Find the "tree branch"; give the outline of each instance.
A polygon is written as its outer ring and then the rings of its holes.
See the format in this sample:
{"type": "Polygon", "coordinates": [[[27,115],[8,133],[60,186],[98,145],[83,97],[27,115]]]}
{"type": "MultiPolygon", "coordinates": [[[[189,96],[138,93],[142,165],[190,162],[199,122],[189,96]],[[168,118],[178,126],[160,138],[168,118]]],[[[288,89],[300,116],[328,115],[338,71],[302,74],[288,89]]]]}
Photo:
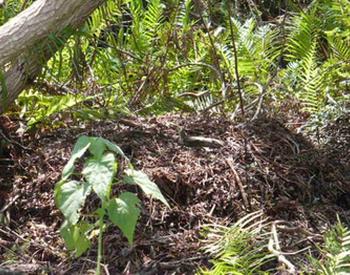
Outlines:
{"type": "MultiPolygon", "coordinates": [[[[7,104],[12,104],[22,90],[29,86],[42,70],[42,68],[60,47],[47,38],[53,31],[61,41],[66,41],[70,35],[66,28],[75,29],[82,25],[85,21],[96,8],[106,0],[37,0],[33,5],[4,25],[0,27],[0,65],[4,65],[11,61],[11,66],[4,73],[8,94],[7,104]],[[32,50],[27,50],[33,48],[35,43],[41,52],[36,52],[32,50]],[[7,35],[11,33],[18,38],[12,38],[7,35]],[[26,33],[17,35],[17,31],[19,32],[23,31],[26,33]],[[2,43],[10,48],[10,49],[5,48],[2,43]],[[14,43],[19,45],[12,48],[14,43]],[[19,56],[15,60],[14,56],[19,56]],[[28,15],[28,18],[24,17],[28,15]]],[[[4,112],[3,102],[0,102],[0,113],[4,112]]]]}

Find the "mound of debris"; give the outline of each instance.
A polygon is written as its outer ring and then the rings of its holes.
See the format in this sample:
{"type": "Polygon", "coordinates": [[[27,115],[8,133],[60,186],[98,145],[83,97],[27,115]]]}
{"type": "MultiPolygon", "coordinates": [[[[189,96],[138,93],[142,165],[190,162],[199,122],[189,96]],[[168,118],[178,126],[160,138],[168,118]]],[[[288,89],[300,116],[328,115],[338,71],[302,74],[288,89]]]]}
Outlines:
{"type": "MultiPolygon", "coordinates": [[[[74,260],[68,257],[58,233],[62,218],[54,204],[53,190],[64,165],[70,157],[71,148],[79,135],[101,136],[118,144],[138,169],[142,169],[156,182],[171,205],[171,210],[156,202],[143,197],[142,217],[137,229],[135,244],[131,248],[115,227],[110,227],[105,238],[105,269],[111,274],[185,274],[192,274],[200,266],[208,266],[208,258],[201,250],[200,234],[202,226],[209,223],[228,224],[253,211],[263,210],[266,217],[284,222],[285,226],[281,236],[281,244],[284,252],[295,251],[320,239],[320,234],[336,220],[336,214],[346,217],[350,207],[342,198],[350,191],[350,182],[344,173],[344,158],[350,155],[343,152],[350,149],[338,146],[339,158],[331,157],[325,149],[318,148],[307,139],[284,126],[279,120],[266,117],[247,123],[235,124],[227,119],[216,117],[168,115],[149,119],[129,118],[111,122],[98,122],[82,127],[74,126],[29,134],[21,139],[17,138],[14,131],[8,135],[8,141],[15,140],[24,147],[13,145],[10,154],[14,163],[11,173],[1,174],[2,181],[13,182],[12,189],[6,189],[6,202],[1,205],[7,209],[0,213],[6,219],[0,226],[0,262],[9,267],[12,259],[21,264],[36,265],[41,269],[58,274],[85,274],[95,266],[96,250],[92,249],[82,258],[74,260]]],[[[97,200],[92,199],[91,205],[97,204],[97,200]]]]}

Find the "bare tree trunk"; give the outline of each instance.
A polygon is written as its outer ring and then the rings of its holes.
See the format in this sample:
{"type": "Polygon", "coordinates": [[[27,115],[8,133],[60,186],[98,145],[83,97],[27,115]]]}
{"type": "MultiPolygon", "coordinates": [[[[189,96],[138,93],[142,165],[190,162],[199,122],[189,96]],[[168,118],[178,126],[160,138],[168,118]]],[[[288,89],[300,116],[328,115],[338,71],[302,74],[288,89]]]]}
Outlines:
{"type": "MultiPolygon", "coordinates": [[[[56,44],[49,40],[48,36],[53,33],[63,41],[67,40],[69,36],[67,28],[77,28],[82,25],[87,18],[96,8],[102,4],[105,0],[36,0],[33,5],[0,27],[0,69],[6,67],[4,75],[8,94],[7,104],[11,104],[17,97],[21,91],[31,84],[46,63],[59,48],[56,44]],[[39,49],[36,53],[34,49],[39,49]]],[[[4,102],[0,98],[0,113],[4,112],[4,102]]],[[[1,85],[0,87],[0,96],[1,94],[1,85]]]]}

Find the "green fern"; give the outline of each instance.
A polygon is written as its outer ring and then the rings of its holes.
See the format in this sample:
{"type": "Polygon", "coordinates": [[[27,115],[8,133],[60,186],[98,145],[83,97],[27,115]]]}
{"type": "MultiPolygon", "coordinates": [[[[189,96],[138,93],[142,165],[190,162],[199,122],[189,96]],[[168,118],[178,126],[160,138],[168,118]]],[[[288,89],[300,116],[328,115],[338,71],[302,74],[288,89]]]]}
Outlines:
{"type": "Polygon", "coordinates": [[[145,35],[149,37],[151,39],[156,37],[158,31],[163,18],[163,4],[159,1],[161,0],[151,0],[145,13],[144,12],[144,17],[142,21],[144,27],[145,33],[145,35]]]}
{"type": "Polygon", "coordinates": [[[0,6],[0,26],[6,22],[11,18],[13,17],[27,7],[34,1],[32,0],[29,1],[25,0],[5,0],[3,6],[0,6]]]}
{"type": "Polygon", "coordinates": [[[210,254],[214,259],[212,261],[213,267],[208,270],[200,270],[199,274],[215,275],[224,274],[235,274],[239,275],[258,274],[269,274],[262,269],[265,264],[274,259],[274,256],[269,253],[267,246],[269,237],[267,233],[268,225],[265,220],[261,219],[262,213],[260,212],[256,212],[247,215],[238,221],[233,225],[229,227],[214,225],[207,227],[207,239],[205,248],[205,252],[210,254]]]}
{"type": "Polygon", "coordinates": [[[180,6],[179,11],[176,16],[175,25],[179,28],[181,29],[181,33],[185,33],[185,32],[189,31],[192,26],[192,21],[190,17],[192,8],[192,0],[182,0],[184,1],[180,1],[179,8],[180,6]]]}
{"type": "Polygon", "coordinates": [[[148,53],[152,48],[153,43],[157,39],[157,35],[160,33],[160,29],[163,16],[163,6],[159,0],[151,0],[146,10],[144,10],[143,6],[141,1],[132,1],[130,7],[131,13],[133,18],[133,22],[132,33],[130,37],[132,45],[132,49],[138,51],[142,56],[148,53]]]}
{"type": "Polygon", "coordinates": [[[294,69],[290,65],[287,70],[287,74],[290,78],[297,79],[293,87],[297,94],[304,104],[305,110],[314,113],[321,111],[327,102],[327,95],[337,98],[344,94],[337,83],[348,79],[348,62],[350,59],[350,52],[349,48],[350,44],[349,35],[350,19],[349,21],[350,9],[350,2],[341,0],[337,1],[331,0],[314,1],[307,11],[293,17],[288,26],[290,33],[288,37],[286,57],[291,64],[297,65],[294,69]]]}
{"type": "Polygon", "coordinates": [[[289,61],[303,60],[307,54],[316,42],[318,37],[319,19],[313,9],[308,13],[302,13],[292,18],[288,27],[290,32],[288,39],[286,56],[289,61]]]}
{"type": "MultiPolygon", "coordinates": [[[[317,15],[317,7],[313,6],[307,13],[302,12],[300,15],[294,17],[291,21],[289,27],[291,32],[288,38],[286,56],[288,61],[298,65],[292,74],[296,74],[296,78],[299,80],[295,88],[297,91],[297,95],[303,103],[306,111],[313,113],[318,112],[323,105],[325,96],[324,84],[325,85],[322,69],[319,63],[318,52],[319,40],[320,36],[319,31],[319,26],[321,23],[317,15]]],[[[289,67],[290,70],[293,67],[289,67]]]]}
{"type": "Polygon", "coordinates": [[[25,104],[26,108],[21,111],[26,113],[29,118],[28,122],[28,126],[31,127],[40,122],[47,122],[50,120],[51,127],[52,125],[53,127],[52,116],[64,111],[67,111],[74,106],[85,101],[93,99],[90,97],[84,97],[80,95],[75,95],[69,94],[57,96],[50,96],[41,94],[41,93],[30,90],[22,94],[18,99],[21,104],[25,104]]]}
{"type": "Polygon", "coordinates": [[[301,91],[297,93],[304,104],[305,110],[314,113],[318,111],[322,105],[323,101],[325,97],[325,89],[324,85],[326,84],[324,80],[324,73],[322,72],[322,68],[319,67],[316,61],[316,41],[310,47],[310,49],[308,50],[300,63],[300,72],[299,77],[301,82],[299,83],[301,91]]]}
{"type": "MultiPolygon", "coordinates": [[[[261,93],[261,86],[267,93],[266,99],[275,100],[283,98],[286,94],[295,96],[301,100],[306,110],[312,113],[321,112],[330,97],[336,100],[345,100],[348,87],[343,85],[350,79],[349,69],[350,47],[350,5],[348,0],[325,0],[313,1],[309,8],[291,18],[286,17],[287,26],[282,34],[277,25],[257,23],[255,19],[249,19],[242,22],[235,18],[229,18],[224,10],[220,10],[220,24],[210,26],[209,33],[202,23],[192,18],[192,8],[196,3],[190,0],[176,0],[172,1],[150,0],[145,6],[142,0],[109,0],[94,13],[85,26],[77,32],[72,32],[72,37],[65,45],[49,62],[43,72],[43,77],[50,82],[67,86],[68,90],[77,92],[76,80],[71,78],[77,63],[85,73],[78,95],[88,96],[94,94],[98,100],[94,101],[92,108],[123,106],[130,109],[133,98],[137,98],[136,109],[152,111],[168,100],[182,101],[176,106],[191,106],[193,110],[199,111],[227,98],[226,91],[232,91],[232,100],[225,102],[226,110],[232,110],[237,101],[235,94],[236,85],[235,62],[229,24],[231,19],[238,56],[238,67],[244,99],[247,104],[255,108],[254,102],[261,93]],[[109,26],[120,26],[123,14],[133,17],[127,29],[117,28],[117,34],[110,31],[109,26]],[[97,39],[107,30],[106,47],[97,47],[97,39]],[[289,63],[286,69],[278,68],[278,60],[282,53],[289,63]],[[196,95],[191,99],[177,96],[188,92],[196,95]],[[78,52],[83,54],[82,62],[77,61],[78,52]],[[206,92],[206,96],[198,96],[206,92]],[[286,32],[287,39],[283,39],[286,32]]],[[[24,0],[8,0],[6,8],[13,15],[19,12],[24,0]]],[[[0,9],[0,23],[5,21],[3,14],[4,9],[0,9]]],[[[219,11],[217,4],[213,2],[211,6],[219,11]]],[[[51,36],[52,43],[60,43],[51,36]]],[[[69,108],[74,111],[80,108],[69,108]]],[[[30,104],[25,107],[31,108],[30,104]]]]}
{"type": "Polygon", "coordinates": [[[339,221],[335,227],[331,230],[325,234],[325,241],[323,246],[321,249],[321,254],[322,258],[320,259],[311,258],[312,263],[317,271],[317,274],[327,275],[342,274],[350,274],[350,230],[346,227],[339,221]]]}
{"type": "Polygon", "coordinates": [[[328,39],[328,41],[332,49],[332,57],[338,60],[340,60],[344,62],[349,62],[350,60],[350,39],[343,39],[339,37],[335,37],[331,36],[328,39]]]}
{"type": "MultiPolygon", "coordinates": [[[[242,24],[237,19],[231,19],[233,24],[234,33],[236,37],[236,45],[238,53],[238,58],[239,72],[246,77],[251,77],[252,82],[258,78],[261,83],[265,82],[272,66],[277,62],[277,58],[280,53],[281,46],[277,44],[279,34],[277,30],[270,25],[265,25],[258,28],[254,19],[249,19],[242,24]]],[[[222,58],[233,76],[234,61],[232,49],[232,41],[230,37],[226,35],[224,44],[218,45],[222,58]]]]}

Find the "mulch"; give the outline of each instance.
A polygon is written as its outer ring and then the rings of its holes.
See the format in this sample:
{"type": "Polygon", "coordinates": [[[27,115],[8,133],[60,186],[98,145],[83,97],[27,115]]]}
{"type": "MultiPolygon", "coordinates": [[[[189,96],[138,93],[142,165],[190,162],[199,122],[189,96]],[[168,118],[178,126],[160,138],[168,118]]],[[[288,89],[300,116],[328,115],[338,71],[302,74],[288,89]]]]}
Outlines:
{"type": "MultiPolygon", "coordinates": [[[[78,259],[69,256],[58,233],[62,218],[54,203],[53,192],[55,184],[60,178],[60,172],[69,158],[73,144],[80,135],[101,136],[118,144],[138,169],[142,169],[156,182],[171,205],[171,210],[146,197],[138,189],[133,189],[142,199],[142,217],[137,227],[134,246],[129,247],[126,240],[114,226],[110,226],[105,235],[104,247],[105,255],[104,260],[106,273],[113,274],[194,274],[199,267],[210,266],[210,257],[203,252],[201,230],[205,224],[229,224],[249,213],[260,210],[272,221],[277,219],[285,225],[279,235],[283,252],[293,252],[320,241],[322,233],[336,222],[337,215],[350,227],[350,222],[347,217],[350,212],[350,124],[347,118],[335,122],[322,130],[320,143],[297,132],[296,127],[280,119],[263,117],[252,122],[236,123],[221,117],[167,115],[153,118],[130,118],[113,121],[67,126],[56,129],[45,129],[35,130],[20,137],[16,132],[19,125],[15,122],[3,124],[1,134],[7,138],[0,151],[0,242],[0,267],[8,267],[34,274],[41,272],[49,274],[87,274],[95,268],[96,245],[85,255],[78,259]],[[223,141],[223,146],[203,146],[184,142],[180,134],[181,130],[187,136],[199,136],[223,141]]],[[[302,263],[305,254],[298,253],[289,258],[297,266],[302,263]]],[[[92,196],[87,207],[93,208],[98,205],[98,199],[92,196]]],[[[114,192],[119,192],[124,186],[116,186],[114,192]]]]}

